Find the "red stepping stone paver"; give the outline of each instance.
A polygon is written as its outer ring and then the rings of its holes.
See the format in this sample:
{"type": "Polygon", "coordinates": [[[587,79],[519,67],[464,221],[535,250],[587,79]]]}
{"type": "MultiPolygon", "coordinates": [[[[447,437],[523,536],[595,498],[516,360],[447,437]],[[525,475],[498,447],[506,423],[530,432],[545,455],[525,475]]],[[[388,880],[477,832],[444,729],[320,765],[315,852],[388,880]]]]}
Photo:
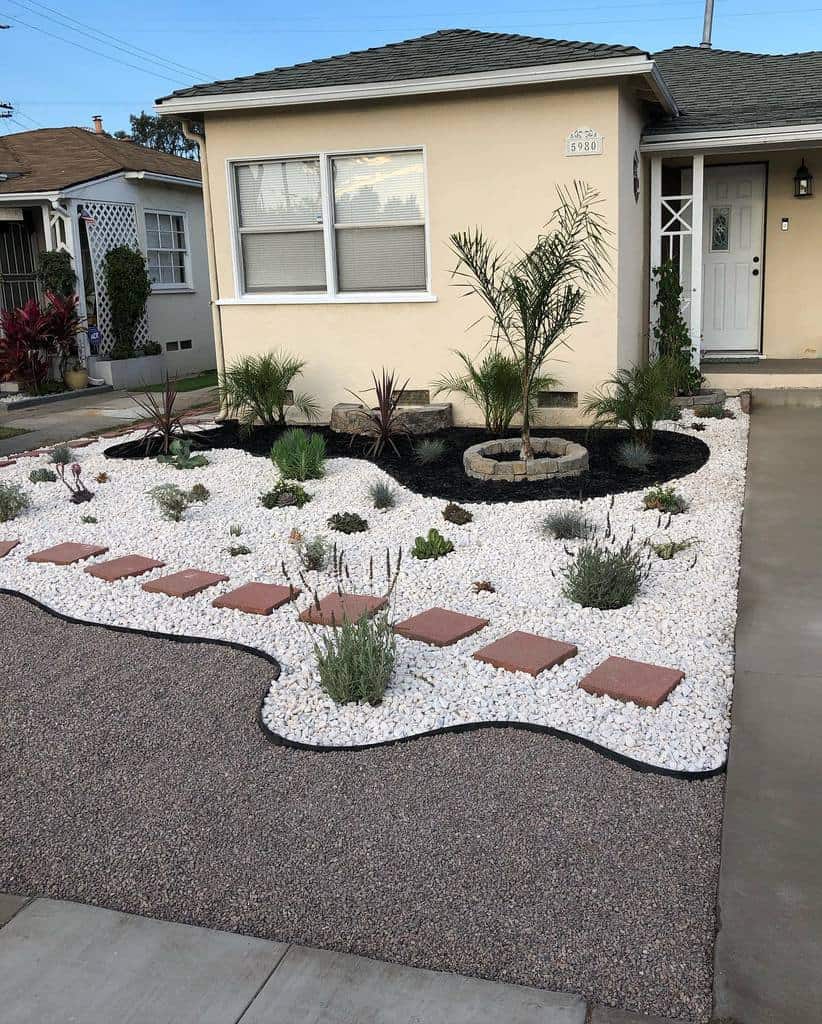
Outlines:
{"type": "Polygon", "coordinates": [[[108,582],[112,582],[131,577],[141,575],[153,569],[164,567],[166,563],[139,555],[128,555],[115,558],[86,567],[84,571],[95,577],[108,582]]]}
{"type": "Polygon", "coordinates": [[[371,595],[345,594],[332,593],[320,599],[318,608],[316,603],[312,602],[311,606],[300,614],[299,620],[317,625],[338,626],[345,622],[355,622],[364,615],[371,617],[388,604],[387,598],[371,595]]]}
{"type": "Polygon", "coordinates": [[[30,458],[39,457],[50,454],[50,449],[44,449],[42,450],[35,450],[23,452],[17,454],[17,458],[30,458]]]}
{"type": "Polygon", "coordinates": [[[252,582],[224,594],[215,599],[212,603],[212,607],[238,610],[251,614],[270,615],[272,611],[293,600],[300,593],[300,589],[274,584],[257,583],[252,582]]]}
{"type": "Polygon", "coordinates": [[[19,540],[0,540],[0,558],[4,557],[17,546],[20,544],[19,540]]]}
{"type": "Polygon", "coordinates": [[[0,460],[0,468],[5,468],[16,464],[16,460],[12,459],[7,459],[5,460],[0,460]]]}
{"type": "Polygon", "coordinates": [[[81,439],[74,441],[66,442],[69,448],[72,449],[84,448],[94,443],[93,439],[81,439]]]}
{"type": "Polygon", "coordinates": [[[489,620],[440,608],[434,607],[395,625],[395,632],[409,639],[440,647],[447,646],[475,633],[488,625],[489,620]]]}
{"type": "Polygon", "coordinates": [[[147,592],[163,594],[167,596],[185,598],[195,595],[217,583],[227,581],[229,576],[192,569],[187,569],[182,571],[164,576],[147,582],[142,585],[142,589],[147,592]]]}
{"type": "Polygon", "coordinates": [[[535,677],[543,671],[560,664],[577,655],[578,651],[577,646],[549,638],[516,630],[474,653],[473,658],[509,671],[519,671],[528,673],[535,677]]]}
{"type": "Polygon", "coordinates": [[[597,696],[608,696],[619,701],[632,702],[643,707],[658,708],[684,677],[683,671],[618,657],[610,656],[580,682],[579,686],[587,692],[597,696]]]}
{"type": "Polygon", "coordinates": [[[59,565],[68,565],[95,556],[104,554],[108,551],[107,547],[98,545],[69,542],[65,542],[31,554],[27,556],[27,562],[48,563],[59,565]]]}

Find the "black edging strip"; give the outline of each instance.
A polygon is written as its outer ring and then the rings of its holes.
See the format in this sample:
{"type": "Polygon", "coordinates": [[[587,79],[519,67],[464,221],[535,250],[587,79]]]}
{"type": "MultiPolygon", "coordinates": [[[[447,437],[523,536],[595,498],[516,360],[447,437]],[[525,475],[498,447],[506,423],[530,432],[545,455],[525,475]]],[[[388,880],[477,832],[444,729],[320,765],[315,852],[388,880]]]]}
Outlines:
{"type": "MultiPolygon", "coordinates": [[[[309,744],[287,738],[271,730],[263,721],[263,707],[269,688],[267,683],[257,711],[256,722],[264,737],[274,746],[315,753],[348,752],[359,752],[441,735],[468,733],[489,728],[509,728],[547,735],[581,745],[605,758],[643,774],[653,774],[689,781],[699,781],[725,774],[726,762],[714,769],[701,771],[676,770],[654,765],[631,758],[586,738],[553,727],[531,723],[495,720],[458,724],[373,743],[335,746],[309,744]]],[[[131,634],[185,643],[212,644],[251,654],[268,662],[274,669],[274,679],[279,679],[281,667],[277,659],[258,648],[232,641],[166,633],[133,627],[93,622],[73,617],[58,611],[22,592],[0,587],[0,594],[19,598],[57,618],[76,625],[91,626],[115,632],[131,634]]]]}

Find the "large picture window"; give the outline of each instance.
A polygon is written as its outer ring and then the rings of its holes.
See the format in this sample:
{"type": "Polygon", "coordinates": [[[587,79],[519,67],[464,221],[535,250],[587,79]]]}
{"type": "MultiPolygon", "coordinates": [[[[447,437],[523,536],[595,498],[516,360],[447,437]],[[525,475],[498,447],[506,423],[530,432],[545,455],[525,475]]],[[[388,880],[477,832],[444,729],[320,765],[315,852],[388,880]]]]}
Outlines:
{"type": "Polygon", "coordinates": [[[234,176],[241,283],[244,293],[318,293],[328,297],[380,293],[425,292],[427,288],[424,163],[421,150],[366,154],[346,154],[234,164],[234,176]]]}

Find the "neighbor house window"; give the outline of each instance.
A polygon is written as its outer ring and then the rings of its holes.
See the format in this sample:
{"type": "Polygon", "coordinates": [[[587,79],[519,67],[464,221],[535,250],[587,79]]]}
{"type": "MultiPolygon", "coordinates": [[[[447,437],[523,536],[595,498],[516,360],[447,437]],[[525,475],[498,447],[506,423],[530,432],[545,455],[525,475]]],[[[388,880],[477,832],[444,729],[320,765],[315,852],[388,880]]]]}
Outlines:
{"type": "Polygon", "coordinates": [[[149,276],[154,286],[159,288],[190,287],[189,258],[184,214],[152,211],[146,211],[145,216],[147,261],[149,276]]]}
{"type": "Polygon", "coordinates": [[[366,154],[343,154],[236,164],[234,170],[240,271],[244,293],[318,293],[324,295],[367,293],[424,292],[427,287],[424,162],[421,150],[366,154]]]}

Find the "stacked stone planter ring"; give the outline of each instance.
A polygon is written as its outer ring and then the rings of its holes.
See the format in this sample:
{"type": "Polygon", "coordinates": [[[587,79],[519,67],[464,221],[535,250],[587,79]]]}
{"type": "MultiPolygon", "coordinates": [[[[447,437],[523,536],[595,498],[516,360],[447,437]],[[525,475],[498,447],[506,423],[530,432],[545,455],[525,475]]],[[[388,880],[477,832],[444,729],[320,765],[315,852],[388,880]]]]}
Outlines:
{"type": "Polygon", "coordinates": [[[518,452],[521,445],[520,438],[491,440],[468,448],[463,457],[465,472],[472,478],[513,482],[575,476],[588,470],[588,453],[586,448],[576,443],[559,438],[544,438],[532,438],[531,443],[537,457],[531,460],[500,460],[497,456],[518,452]]]}

